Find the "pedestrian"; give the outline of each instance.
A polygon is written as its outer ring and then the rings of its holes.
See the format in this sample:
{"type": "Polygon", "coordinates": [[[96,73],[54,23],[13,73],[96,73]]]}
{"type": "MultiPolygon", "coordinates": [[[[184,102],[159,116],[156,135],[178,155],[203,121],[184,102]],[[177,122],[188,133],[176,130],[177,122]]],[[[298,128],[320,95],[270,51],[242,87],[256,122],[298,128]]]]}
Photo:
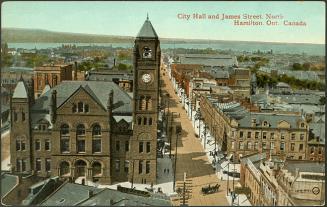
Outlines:
{"type": "Polygon", "coordinates": [[[164,173],[166,173],[166,167],[164,170],[164,173]]]}
{"type": "Polygon", "coordinates": [[[169,169],[168,167],[167,172],[169,175],[169,169]]]}

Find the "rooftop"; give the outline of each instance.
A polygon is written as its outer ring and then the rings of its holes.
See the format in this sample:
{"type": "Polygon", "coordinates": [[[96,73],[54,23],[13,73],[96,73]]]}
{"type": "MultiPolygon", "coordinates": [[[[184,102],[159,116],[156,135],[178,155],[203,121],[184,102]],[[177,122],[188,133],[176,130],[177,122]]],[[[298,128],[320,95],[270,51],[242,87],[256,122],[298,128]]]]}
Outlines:
{"type": "Polygon", "coordinates": [[[25,84],[24,83],[21,79],[17,84],[14,91],[12,98],[28,98],[28,96],[25,84]]]}
{"type": "Polygon", "coordinates": [[[137,33],[137,38],[158,38],[158,36],[151,23],[148,17],[147,18],[140,30],[138,34],[137,33]]]}

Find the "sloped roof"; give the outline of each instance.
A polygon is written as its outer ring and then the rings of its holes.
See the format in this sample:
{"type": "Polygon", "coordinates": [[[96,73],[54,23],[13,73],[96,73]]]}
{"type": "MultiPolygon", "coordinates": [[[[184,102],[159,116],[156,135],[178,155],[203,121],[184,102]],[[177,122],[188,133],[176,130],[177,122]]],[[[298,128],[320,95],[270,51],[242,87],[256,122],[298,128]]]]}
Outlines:
{"type": "Polygon", "coordinates": [[[137,33],[137,37],[152,38],[158,38],[158,36],[151,23],[149,19],[147,18],[140,30],[138,34],[137,33]]]}
{"type": "Polygon", "coordinates": [[[28,94],[27,93],[26,87],[23,81],[22,80],[18,82],[16,86],[13,94],[13,98],[28,98],[28,94]]]}
{"type": "Polygon", "coordinates": [[[61,105],[74,93],[81,87],[93,97],[95,101],[99,103],[103,108],[107,108],[108,95],[111,89],[114,91],[114,104],[120,102],[118,103],[123,103],[113,110],[114,113],[132,113],[131,97],[123,90],[116,85],[116,84],[112,82],[96,81],[64,81],[58,85],[48,91],[37,99],[35,103],[32,107],[32,111],[35,112],[47,111],[49,106],[50,97],[53,90],[57,90],[57,108],[61,105]]]}

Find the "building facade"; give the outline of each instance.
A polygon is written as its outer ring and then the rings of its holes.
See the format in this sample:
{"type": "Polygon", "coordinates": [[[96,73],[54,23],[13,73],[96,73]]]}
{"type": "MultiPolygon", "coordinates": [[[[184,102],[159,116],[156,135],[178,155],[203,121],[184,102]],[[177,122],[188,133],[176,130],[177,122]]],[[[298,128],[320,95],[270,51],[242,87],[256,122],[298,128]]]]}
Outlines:
{"type": "Polygon", "coordinates": [[[139,183],[156,183],[157,132],[160,53],[160,43],[150,22],[147,18],[135,41],[134,60],[134,93],[133,98],[114,82],[98,81],[62,81],[46,91],[43,91],[35,102],[31,102],[33,96],[23,80],[18,83],[14,91],[12,99],[12,123],[10,152],[11,156],[11,170],[16,173],[32,174],[44,177],[57,176],[74,180],[80,177],[88,181],[107,183],[127,181],[139,183]],[[149,28],[153,33],[148,34],[149,28]]]}

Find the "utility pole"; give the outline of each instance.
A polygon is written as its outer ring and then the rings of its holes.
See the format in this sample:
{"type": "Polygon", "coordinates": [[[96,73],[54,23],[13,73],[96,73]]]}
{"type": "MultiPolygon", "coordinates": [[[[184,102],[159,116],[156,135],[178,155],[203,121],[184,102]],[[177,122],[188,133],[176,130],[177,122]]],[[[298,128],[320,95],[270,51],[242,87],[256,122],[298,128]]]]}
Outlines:
{"type": "Polygon", "coordinates": [[[176,142],[175,157],[175,161],[174,176],[173,189],[175,193],[176,178],[177,160],[177,152],[178,146],[177,148],[178,138],[179,134],[180,136],[181,130],[180,126],[179,125],[176,129],[176,142]]]}

